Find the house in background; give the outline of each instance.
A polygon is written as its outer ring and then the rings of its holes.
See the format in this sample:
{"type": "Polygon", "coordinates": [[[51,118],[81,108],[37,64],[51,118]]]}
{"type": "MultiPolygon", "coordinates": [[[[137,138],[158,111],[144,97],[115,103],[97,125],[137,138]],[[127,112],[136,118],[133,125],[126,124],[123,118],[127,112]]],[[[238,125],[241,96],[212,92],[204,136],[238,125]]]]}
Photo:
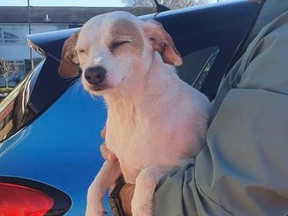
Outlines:
{"type": "MultiPolygon", "coordinates": [[[[31,57],[35,63],[40,62],[41,56],[34,52],[31,52],[26,42],[26,35],[31,34],[68,29],[82,26],[87,20],[96,15],[117,10],[128,11],[136,15],[142,15],[155,12],[155,8],[135,7],[119,7],[115,8],[107,7],[62,7],[16,7],[0,6],[0,58],[6,60],[18,70],[8,78],[8,85],[13,87],[26,76],[27,72],[31,70],[31,57]]],[[[0,76],[0,88],[5,86],[5,79],[0,76]]]]}

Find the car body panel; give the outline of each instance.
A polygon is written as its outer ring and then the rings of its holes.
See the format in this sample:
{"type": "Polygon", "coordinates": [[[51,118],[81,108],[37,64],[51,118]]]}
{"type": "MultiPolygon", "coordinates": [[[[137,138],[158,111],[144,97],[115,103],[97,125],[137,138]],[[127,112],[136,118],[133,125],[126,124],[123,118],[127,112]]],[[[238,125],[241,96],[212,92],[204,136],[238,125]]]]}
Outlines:
{"type": "Polygon", "coordinates": [[[73,199],[71,210],[73,212],[80,208],[82,213],[86,202],[86,192],[89,185],[93,180],[103,161],[99,151],[99,146],[102,141],[99,135],[102,128],[105,123],[106,115],[106,108],[101,98],[93,99],[83,91],[77,80],[58,101],[31,124],[18,132],[9,139],[4,142],[0,152],[0,171],[1,175],[10,176],[19,176],[47,183],[68,193],[73,199]]]}

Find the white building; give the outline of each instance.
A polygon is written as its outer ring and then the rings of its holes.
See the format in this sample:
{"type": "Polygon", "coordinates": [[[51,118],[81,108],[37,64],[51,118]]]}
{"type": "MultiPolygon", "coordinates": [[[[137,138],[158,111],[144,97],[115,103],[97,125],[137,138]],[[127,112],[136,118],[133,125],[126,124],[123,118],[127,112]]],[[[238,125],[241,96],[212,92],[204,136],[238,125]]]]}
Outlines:
{"type": "MultiPolygon", "coordinates": [[[[18,68],[17,72],[13,76],[9,77],[9,85],[14,86],[20,79],[24,77],[27,72],[31,70],[31,62],[30,60],[31,56],[36,63],[42,57],[33,52],[31,55],[29,48],[26,43],[26,35],[30,33],[32,34],[51,31],[67,29],[81,26],[85,22],[90,18],[98,14],[118,10],[122,10],[129,11],[136,15],[140,15],[150,13],[155,10],[152,8],[141,8],[137,7],[129,8],[106,8],[84,7],[14,7],[2,6],[0,9],[0,58],[10,62],[18,68]]],[[[0,88],[5,86],[4,79],[0,77],[0,88]]]]}

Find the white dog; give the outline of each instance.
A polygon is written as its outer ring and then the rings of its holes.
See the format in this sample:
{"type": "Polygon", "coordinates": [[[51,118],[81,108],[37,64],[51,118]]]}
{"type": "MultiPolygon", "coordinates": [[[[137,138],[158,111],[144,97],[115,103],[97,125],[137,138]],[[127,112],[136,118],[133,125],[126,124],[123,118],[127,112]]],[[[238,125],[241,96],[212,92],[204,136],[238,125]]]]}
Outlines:
{"type": "Polygon", "coordinates": [[[108,108],[108,116],[106,124],[106,147],[116,155],[119,161],[118,165],[111,165],[106,161],[89,188],[88,193],[88,200],[86,212],[87,216],[99,216],[104,215],[104,208],[102,202],[103,195],[109,187],[122,173],[127,183],[135,184],[135,189],[132,201],[132,216],[149,216],[153,214],[153,195],[156,185],[162,176],[174,168],[182,165],[186,161],[197,154],[203,145],[210,111],[210,103],[206,96],[179,79],[175,72],[173,65],[181,65],[182,60],[170,37],[160,24],[153,22],[145,22],[126,12],[114,12],[94,17],[84,24],[78,36],[76,35],[69,39],[63,49],[63,57],[60,72],[64,76],[72,75],[76,71],[67,67],[67,60],[75,64],[79,64],[82,71],[82,82],[86,90],[93,95],[100,95],[104,97],[108,108]],[[76,56],[71,51],[71,47],[75,48],[76,56]],[[77,40],[76,47],[70,45],[77,40]]]}

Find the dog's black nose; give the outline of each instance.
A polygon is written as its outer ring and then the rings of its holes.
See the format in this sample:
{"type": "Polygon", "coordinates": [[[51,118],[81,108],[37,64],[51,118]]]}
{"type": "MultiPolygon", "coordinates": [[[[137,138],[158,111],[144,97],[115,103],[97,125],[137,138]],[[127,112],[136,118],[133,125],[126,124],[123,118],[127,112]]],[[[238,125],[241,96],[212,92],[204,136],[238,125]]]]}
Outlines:
{"type": "Polygon", "coordinates": [[[100,83],[105,79],[106,73],[106,69],[100,66],[96,66],[94,67],[90,67],[85,70],[85,74],[84,75],[86,80],[91,84],[96,85],[100,83]]]}

